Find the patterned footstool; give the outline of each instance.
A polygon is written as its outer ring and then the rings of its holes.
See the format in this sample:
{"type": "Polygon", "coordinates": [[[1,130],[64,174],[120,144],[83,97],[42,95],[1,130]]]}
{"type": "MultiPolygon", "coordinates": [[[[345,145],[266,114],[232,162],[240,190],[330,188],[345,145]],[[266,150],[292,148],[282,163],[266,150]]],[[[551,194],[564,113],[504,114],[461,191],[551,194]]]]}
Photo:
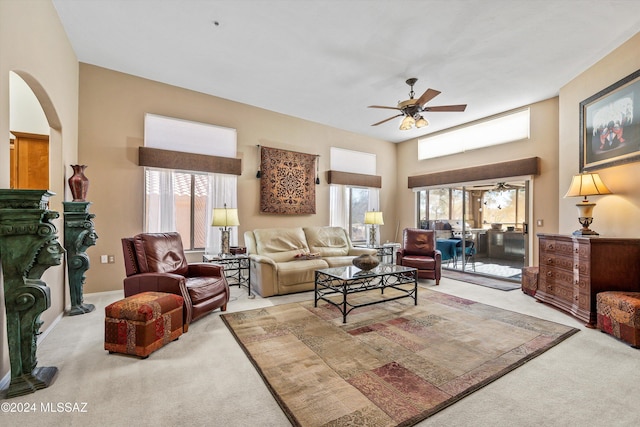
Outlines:
{"type": "Polygon", "coordinates": [[[168,343],[179,338],[183,331],[183,297],[174,294],[155,292],[143,292],[112,303],[105,308],[105,341],[104,348],[111,353],[115,352],[139,356],[145,358],[151,353],[168,343]]]}
{"type": "Polygon", "coordinates": [[[609,291],[596,294],[597,312],[597,328],[626,342],[637,349],[640,345],[640,292],[629,292],[609,291]]]}
{"type": "Polygon", "coordinates": [[[521,288],[524,293],[531,296],[535,296],[538,286],[538,281],[539,267],[530,266],[522,268],[522,277],[521,288]]]}

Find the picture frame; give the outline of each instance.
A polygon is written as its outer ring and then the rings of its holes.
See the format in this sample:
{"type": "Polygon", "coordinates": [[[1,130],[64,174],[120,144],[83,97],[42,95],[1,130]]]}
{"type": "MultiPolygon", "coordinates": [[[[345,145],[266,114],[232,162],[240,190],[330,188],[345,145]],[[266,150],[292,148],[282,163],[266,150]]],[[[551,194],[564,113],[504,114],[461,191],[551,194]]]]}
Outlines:
{"type": "Polygon", "coordinates": [[[580,172],[587,172],[628,163],[640,161],[640,69],[581,102],[579,106],[579,116],[580,172]]]}

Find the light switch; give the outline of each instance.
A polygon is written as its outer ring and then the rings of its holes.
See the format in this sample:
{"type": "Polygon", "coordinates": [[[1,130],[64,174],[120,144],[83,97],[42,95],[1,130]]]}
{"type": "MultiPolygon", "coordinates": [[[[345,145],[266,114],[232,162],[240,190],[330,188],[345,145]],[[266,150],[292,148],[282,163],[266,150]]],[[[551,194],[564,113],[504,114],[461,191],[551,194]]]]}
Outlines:
{"type": "Polygon", "coordinates": [[[544,222],[543,219],[538,219],[537,221],[537,225],[538,227],[542,227],[544,222]]]}

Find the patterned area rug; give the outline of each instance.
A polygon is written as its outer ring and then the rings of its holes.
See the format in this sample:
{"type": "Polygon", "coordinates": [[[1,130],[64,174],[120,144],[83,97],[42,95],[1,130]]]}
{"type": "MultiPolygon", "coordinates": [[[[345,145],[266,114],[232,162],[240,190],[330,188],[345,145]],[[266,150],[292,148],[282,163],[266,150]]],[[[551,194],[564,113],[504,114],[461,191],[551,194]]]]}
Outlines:
{"type": "MultiPolygon", "coordinates": [[[[325,303],[313,308],[313,301],[288,304],[222,315],[223,320],[236,338],[293,424],[297,426],[411,426],[502,376],[576,333],[577,329],[456,297],[421,288],[417,307],[410,299],[386,302],[357,309],[350,313],[345,325],[337,308],[325,303]]],[[[358,302],[381,295],[376,292],[356,295],[358,302]]],[[[393,296],[391,290],[384,290],[387,297],[393,296]]]]}

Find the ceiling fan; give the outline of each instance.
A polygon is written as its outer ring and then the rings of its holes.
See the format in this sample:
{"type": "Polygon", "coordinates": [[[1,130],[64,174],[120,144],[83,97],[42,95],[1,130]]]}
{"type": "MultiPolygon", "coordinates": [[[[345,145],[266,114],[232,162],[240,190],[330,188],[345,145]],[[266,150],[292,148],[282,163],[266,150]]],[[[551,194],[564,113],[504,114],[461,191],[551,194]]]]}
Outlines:
{"type": "Polygon", "coordinates": [[[418,78],[410,78],[405,81],[410,87],[409,99],[404,101],[399,102],[397,107],[373,105],[367,107],[372,108],[392,109],[400,111],[401,113],[371,125],[376,126],[398,117],[404,116],[400,126],[400,130],[409,130],[414,126],[420,128],[429,125],[428,121],[423,117],[421,113],[426,112],[463,112],[466,108],[466,104],[442,106],[436,106],[428,107],[424,105],[442,92],[428,88],[418,99],[414,99],[414,92],[413,87],[418,78]]]}

